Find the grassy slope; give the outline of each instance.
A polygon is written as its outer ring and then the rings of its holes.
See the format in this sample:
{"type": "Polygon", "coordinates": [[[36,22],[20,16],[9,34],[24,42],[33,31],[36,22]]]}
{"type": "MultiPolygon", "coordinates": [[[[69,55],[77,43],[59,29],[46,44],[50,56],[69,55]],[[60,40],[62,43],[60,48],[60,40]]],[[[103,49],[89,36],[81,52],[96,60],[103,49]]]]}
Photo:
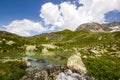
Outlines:
{"type": "MultiPolygon", "coordinates": [[[[120,69],[119,64],[120,66],[120,60],[119,58],[115,56],[113,56],[117,54],[109,55],[109,53],[114,52],[116,52],[115,53],[120,51],[120,31],[111,33],[91,33],[87,31],[82,31],[74,32],[67,30],[65,30],[63,31],[51,33],[53,34],[63,36],[63,39],[59,40],[54,39],[50,39],[46,40],[47,35],[33,37],[27,38],[19,37],[15,35],[10,36],[4,35],[0,35],[0,40],[4,39],[8,40],[12,40],[17,44],[12,46],[5,45],[7,46],[3,46],[7,49],[9,48],[11,49],[15,49],[15,52],[8,52],[11,54],[0,53],[1,59],[2,57],[6,57],[8,56],[16,58],[17,57],[21,57],[20,53],[22,53],[21,49],[19,50],[20,45],[21,47],[25,45],[24,44],[34,45],[35,43],[38,47],[41,44],[46,44],[46,43],[50,44],[51,43],[60,47],[59,49],[56,49],[49,52],[46,54],[53,54],[48,56],[40,53],[39,51],[37,55],[33,56],[39,58],[44,58],[48,60],[52,64],[58,64],[56,63],[63,65],[61,64],[66,64],[67,60],[70,55],[74,53],[73,47],[74,47],[81,50],[79,50],[81,53],[83,57],[85,55],[89,57],[86,59],[83,58],[83,60],[88,70],[88,73],[93,76],[97,79],[103,80],[107,80],[120,79],[120,69]],[[87,48],[92,49],[95,47],[100,47],[97,49],[105,49],[108,51],[101,55],[101,57],[97,57],[92,53],[88,50],[85,49],[87,48]],[[112,49],[113,45],[115,49],[115,50],[112,49]],[[90,57],[93,56],[94,58],[90,57]],[[83,49],[83,50],[81,49],[82,47],[83,49]]],[[[1,44],[0,46],[2,46],[1,44]]],[[[1,49],[3,49],[2,47],[1,49]]]]}

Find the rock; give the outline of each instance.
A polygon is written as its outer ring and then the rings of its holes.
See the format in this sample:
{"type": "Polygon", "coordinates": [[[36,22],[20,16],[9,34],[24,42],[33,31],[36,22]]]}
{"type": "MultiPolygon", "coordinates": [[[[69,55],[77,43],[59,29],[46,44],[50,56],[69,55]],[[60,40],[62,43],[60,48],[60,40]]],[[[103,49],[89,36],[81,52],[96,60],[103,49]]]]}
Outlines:
{"type": "Polygon", "coordinates": [[[62,66],[58,66],[54,65],[55,66],[48,67],[46,66],[42,69],[32,68],[31,66],[31,70],[29,67],[30,70],[26,70],[27,72],[27,74],[23,76],[20,80],[56,80],[56,76],[59,74],[60,70],[60,67],[62,66]]]}
{"type": "Polygon", "coordinates": [[[36,45],[25,45],[26,49],[25,53],[27,53],[25,54],[31,56],[35,55],[35,54],[37,50],[36,45]]]}
{"type": "Polygon", "coordinates": [[[102,36],[101,35],[98,39],[98,40],[102,40],[102,36]]]}
{"type": "Polygon", "coordinates": [[[48,52],[47,48],[43,48],[42,51],[42,53],[48,53],[49,51],[48,52]]]}
{"type": "Polygon", "coordinates": [[[70,69],[68,71],[59,73],[59,74],[56,79],[57,80],[95,80],[95,79],[86,74],[83,74],[81,75],[77,73],[72,72],[70,69]]]}
{"type": "Polygon", "coordinates": [[[92,49],[90,51],[93,53],[97,55],[98,54],[100,53],[96,50],[92,49]]]}
{"type": "Polygon", "coordinates": [[[35,70],[31,71],[27,72],[28,73],[19,80],[51,80],[47,78],[49,78],[48,75],[47,71],[43,70],[39,71],[41,70],[35,70]]]}
{"type": "Polygon", "coordinates": [[[67,77],[66,76],[62,71],[61,73],[58,74],[60,75],[58,75],[56,80],[63,80],[67,77]]]}
{"type": "Polygon", "coordinates": [[[68,68],[77,72],[81,74],[85,74],[87,71],[85,66],[83,62],[82,61],[80,53],[75,53],[77,54],[73,54],[68,60],[67,65],[68,68]]]}
{"type": "Polygon", "coordinates": [[[85,54],[82,58],[87,59],[88,58],[85,54]]]}
{"type": "Polygon", "coordinates": [[[52,44],[41,44],[41,46],[43,46],[44,48],[51,49],[55,49],[59,47],[52,44]]]}
{"type": "Polygon", "coordinates": [[[12,41],[7,41],[6,44],[11,45],[12,45],[16,42],[12,41]]]}
{"type": "Polygon", "coordinates": [[[0,41],[0,44],[2,44],[2,41],[0,41]]]}

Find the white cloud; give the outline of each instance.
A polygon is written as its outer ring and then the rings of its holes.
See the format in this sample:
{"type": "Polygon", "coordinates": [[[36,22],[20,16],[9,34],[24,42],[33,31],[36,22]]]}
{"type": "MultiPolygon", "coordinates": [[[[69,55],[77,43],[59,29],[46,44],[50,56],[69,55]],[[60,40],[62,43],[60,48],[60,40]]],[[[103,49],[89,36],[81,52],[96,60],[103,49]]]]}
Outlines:
{"type": "Polygon", "coordinates": [[[38,22],[35,22],[27,19],[19,20],[15,20],[13,21],[8,25],[3,26],[4,30],[14,33],[15,33],[22,36],[29,36],[34,35],[33,32],[37,33],[41,33],[54,31],[60,29],[58,30],[66,29],[75,30],[80,24],[90,22],[96,22],[101,23],[105,22],[105,14],[109,12],[110,11],[116,10],[120,11],[120,0],[73,0],[73,2],[63,2],[59,4],[54,4],[50,2],[46,3],[41,6],[40,13],[40,18],[44,19],[43,20],[38,22]],[[77,2],[79,4],[83,4],[83,6],[79,6],[74,3],[77,2]],[[46,27],[43,27],[44,26],[46,27]]]}
{"type": "Polygon", "coordinates": [[[91,17],[91,18],[90,22],[94,21],[95,22],[101,22],[99,23],[104,22],[105,19],[104,18],[106,13],[110,11],[116,10],[120,10],[120,5],[119,7],[120,1],[120,0],[111,0],[113,1],[109,0],[90,0],[92,1],[88,0],[80,0],[78,1],[84,5],[81,7],[80,6],[78,10],[80,14],[81,11],[82,13],[82,15],[86,15],[91,17]]]}
{"type": "Polygon", "coordinates": [[[26,19],[22,20],[17,20],[13,21],[8,25],[4,26],[6,31],[10,32],[23,36],[31,36],[32,35],[31,32],[36,32],[41,33],[45,31],[45,28],[38,22],[36,22],[26,19]]]}
{"type": "Polygon", "coordinates": [[[101,23],[105,22],[105,19],[104,18],[106,13],[110,11],[116,10],[120,11],[120,5],[119,7],[120,1],[120,0],[78,0],[79,4],[83,4],[83,6],[79,6],[79,7],[75,4],[68,2],[63,2],[59,4],[47,3],[43,5],[40,11],[41,11],[40,17],[42,17],[46,24],[49,24],[55,27],[57,26],[58,28],[65,29],[75,30],[80,24],[90,22],[96,22],[101,23]]]}
{"type": "Polygon", "coordinates": [[[41,12],[40,17],[43,18],[47,25],[48,24],[52,24],[56,26],[61,26],[62,25],[61,20],[61,15],[60,14],[58,5],[53,4],[49,2],[50,3],[47,3],[43,5],[41,11],[40,9],[41,12]]]}

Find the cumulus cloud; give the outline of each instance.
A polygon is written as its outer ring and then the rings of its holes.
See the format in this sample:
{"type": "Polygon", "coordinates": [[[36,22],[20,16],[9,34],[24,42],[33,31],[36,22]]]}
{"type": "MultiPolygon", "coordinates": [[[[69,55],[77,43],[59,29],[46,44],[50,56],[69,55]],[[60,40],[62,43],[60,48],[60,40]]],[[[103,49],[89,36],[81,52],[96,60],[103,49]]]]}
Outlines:
{"type": "Polygon", "coordinates": [[[5,30],[9,32],[10,32],[23,36],[31,36],[32,34],[32,32],[39,32],[37,33],[41,32],[41,33],[45,31],[45,29],[39,22],[35,22],[27,19],[22,19],[24,20],[17,20],[13,21],[8,25],[4,26],[5,30]]]}
{"type": "Polygon", "coordinates": [[[80,24],[89,22],[93,22],[104,23],[105,21],[105,14],[109,12],[110,11],[116,10],[120,11],[120,5],[119,7],[120,1],[120,0],[111,0],[113,1],[109,0],[81,0],[77,1],[78,3],[79,4],[83,4],[83,6],[79,6],[74,3],[74,4],[70,2],[63,2],[59,4],[55,4],[48,2],[50,3],[45,3],[42,7],[40,11],[41,11],[40,16],[41,17],[42,17],[46,24],[50,24],[54,26],[51,27],[56,27],[56,26],[60,28],[61,29],[66,29],[75,30],[80,24]]]}
{"type": "Polygon", "coordinates": [[[49,2],[49,3],[44,4],[42,7],[40,17],[43,18],[47,25],[48,24],[52,24],[56,26],[61,26],[61,22],[60,24],[61,20],[60,17],[61,19],[61,14],[60,16],[58,5],[53,4],[49,2]]]}

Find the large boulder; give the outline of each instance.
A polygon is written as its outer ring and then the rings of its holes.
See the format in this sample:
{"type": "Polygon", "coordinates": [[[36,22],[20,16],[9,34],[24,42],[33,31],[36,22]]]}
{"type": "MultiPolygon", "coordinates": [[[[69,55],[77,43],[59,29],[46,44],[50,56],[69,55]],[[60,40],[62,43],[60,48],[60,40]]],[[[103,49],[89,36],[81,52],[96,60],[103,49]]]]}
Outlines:
{"type": "Polygon", "coordinates": [[[82,63],[81,54],[79,53],[75,53],[77,54],[73,54],[68,60],[67,65],[68,68],[77,72],[81,74],[83,74],[87,73],[86,67],[85,66],[83,62],[82,63]]]}
{"type": "Polygon", "coordinates": [[[25,45],[26,49],[25,53],[27,53],[25,54],[31,56],[35,55],[35,53],[37,50],[36,45],[25,45]]]}

